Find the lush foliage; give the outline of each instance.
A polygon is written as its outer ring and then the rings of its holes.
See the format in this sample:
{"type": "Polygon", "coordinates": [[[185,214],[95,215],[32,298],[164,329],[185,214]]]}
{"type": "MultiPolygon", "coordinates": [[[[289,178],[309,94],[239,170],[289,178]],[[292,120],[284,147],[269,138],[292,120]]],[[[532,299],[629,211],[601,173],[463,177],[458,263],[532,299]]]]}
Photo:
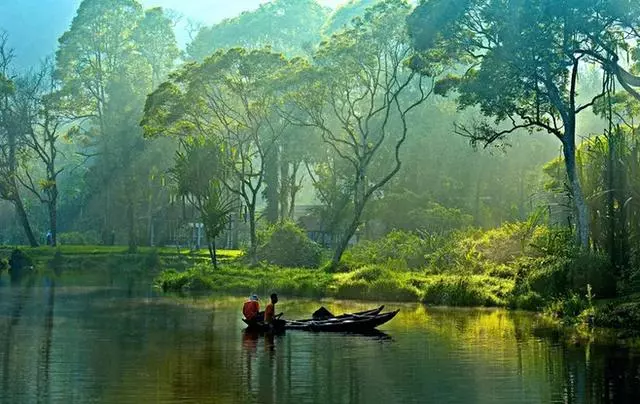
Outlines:
{"type": "Polygon", "coordinates": [[[320,246],[316,243],[310,240],[303,230],[291,222],[284,222],[284,223],[273,225],[266,229],[261,236],[261,241],[258,251],[258,257],[260,261],[264,261],[269,264],[285,267],[317,268],[321,265],[322,252],[320,246]]]}
{"type": "MultiPolygon", "coordinates": [[[[417,4],[402,0],[353,0],[332,11],[311,0],[278,0],[197,31],[183,53],[177,45],[173,15],[158,8],[145,10],[137,0],[82,0],[67,31],[59,38],[55,59],[28,73],[17,69],[8,34],[0,33],[0,244],[59,245],[28,250],[35,267],[62,272],[79,265],[95,268],[125,262],[140,270],[170,269],[157,280],[164,290],[271,291],[300,295],[417,301],[433,304],[503,306],[546,310],[550,317],[606,324],[606,317],[635,321],[640,280],[640,148],[638,139],[640,104],[639,2],[624,0],[428,0],[417,4]],[[243,260],[221,248],[245,249],[243,260]],[[608,297],[624,304],[603,307],[600,302],[608,297]],[[541,131],[552,136],[526,136],[541,131]],[[330,262],[321,261],[332,250],[330,262]]],[[[0,251],[8,262],[12,249],[0,251]]]]}

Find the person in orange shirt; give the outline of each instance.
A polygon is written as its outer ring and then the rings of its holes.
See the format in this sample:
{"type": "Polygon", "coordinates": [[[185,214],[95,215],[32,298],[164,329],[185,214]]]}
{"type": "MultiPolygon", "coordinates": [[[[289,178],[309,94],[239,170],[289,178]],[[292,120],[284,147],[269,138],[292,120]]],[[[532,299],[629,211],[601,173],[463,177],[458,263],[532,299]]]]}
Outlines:
{"type": "Polygon", "coordinates": [[[264,314],[264,319],[265,323],[270,324],[272,324],[274,320],[282,316],[282,313],[275,315],[275,305],[278,301],[278,297],[277,294],[273,293],[270,297],[270,303],[266,306],[264,314]]]}
{"type": "Polygon", "coordinates": [[[246,320],[255,320],[259,321],[260,307],[259,303],[259,299],[257,295],[254,294],[250,296],[249,300],[246,301],[243,306],[243,314],[246,320]]]}

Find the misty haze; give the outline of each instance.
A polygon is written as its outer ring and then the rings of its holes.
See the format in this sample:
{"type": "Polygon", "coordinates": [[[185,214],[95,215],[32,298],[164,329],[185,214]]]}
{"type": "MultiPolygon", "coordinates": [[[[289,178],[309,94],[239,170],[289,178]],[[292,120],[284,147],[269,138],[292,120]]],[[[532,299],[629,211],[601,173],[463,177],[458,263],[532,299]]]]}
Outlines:
{"type": "Polygon", "coordinates": [[[631,0],[96,0],[3,0],[0,4],[0,403],[227,403],[499,403],[640,403],[640,39],[640,2],[631,0]]]}

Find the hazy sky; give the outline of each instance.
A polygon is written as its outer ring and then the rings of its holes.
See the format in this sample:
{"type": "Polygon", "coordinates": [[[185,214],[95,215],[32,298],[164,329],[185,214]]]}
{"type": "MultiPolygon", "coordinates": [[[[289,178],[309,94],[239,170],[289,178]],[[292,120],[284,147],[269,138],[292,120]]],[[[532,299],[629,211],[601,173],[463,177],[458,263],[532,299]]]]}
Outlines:
{"type": "MultiPolygon", "coordinates": [[[[174,9],[192,18],[200,19],[206,22],[214,22],[222,18],[232,16],[237,14],[243,10],[255,8],[256,0],[161,0],[140,0],[146,7],[157,6],[161,6],[167,8],[174,9]]],[[[333,7],[347,2],[347,0],[318,0],[319,3],[328,6],[333,7]]],[[[268,1],[258,0],[260,4],[268,1]]]]}
{"type": "MultiPolygon", "coordinates": [[[[69,26],[81,0],[0,0],[0,30],[6,30],[10,37],[10,46],[15,49],[17,57],[17,65],[21,67],[28,67],[36,64],[43,58],[53,53],[57,44],[57,40],[69,26]]],[[[226,18],[232,17],[246,10],[254,9],[266,0],[139,0],[146,8],[158,6],[174,10],[184,16],[182,28],[188,19],[199,21],[206,24],[212,24],[226,18]]],[[[317,0],[321,4],[332,7],[346,3],[346,0],[317,0]]],[[[187,39],[185,32],[179,32],[178,36],[182,46],[187,39]]]]}

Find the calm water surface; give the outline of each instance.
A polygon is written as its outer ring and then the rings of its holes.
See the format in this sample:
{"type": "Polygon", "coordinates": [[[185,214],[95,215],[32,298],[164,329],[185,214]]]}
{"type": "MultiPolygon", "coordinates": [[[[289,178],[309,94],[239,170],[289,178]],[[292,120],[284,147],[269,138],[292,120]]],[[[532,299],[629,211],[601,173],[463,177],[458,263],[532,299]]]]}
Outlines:
{"type": "MultiPolygon", "coordinates": [[[[0,280],[0,402],[5,403],[353,403],[640,403],[640,354],[622,346],[567,341],[559,332],[543,328],[533,316],[500,311],[432,309],[414,305],[388,305],[403,309],[398,317],[382,328],[383,333],[371,336],[292,332],[275,337],[244,334],[239,314],[242,298],[179,299],[160,296],[132,279],[64,279],[32,279],[13,286],[5,275],[0,280]]],[[[288,300],[284,295],[278,308],[291,317],[305,316],[319,306],[318,302],[288,300]]],[[[323,302],[331,311],[359,310],[372,304],[323,302]]]]}

